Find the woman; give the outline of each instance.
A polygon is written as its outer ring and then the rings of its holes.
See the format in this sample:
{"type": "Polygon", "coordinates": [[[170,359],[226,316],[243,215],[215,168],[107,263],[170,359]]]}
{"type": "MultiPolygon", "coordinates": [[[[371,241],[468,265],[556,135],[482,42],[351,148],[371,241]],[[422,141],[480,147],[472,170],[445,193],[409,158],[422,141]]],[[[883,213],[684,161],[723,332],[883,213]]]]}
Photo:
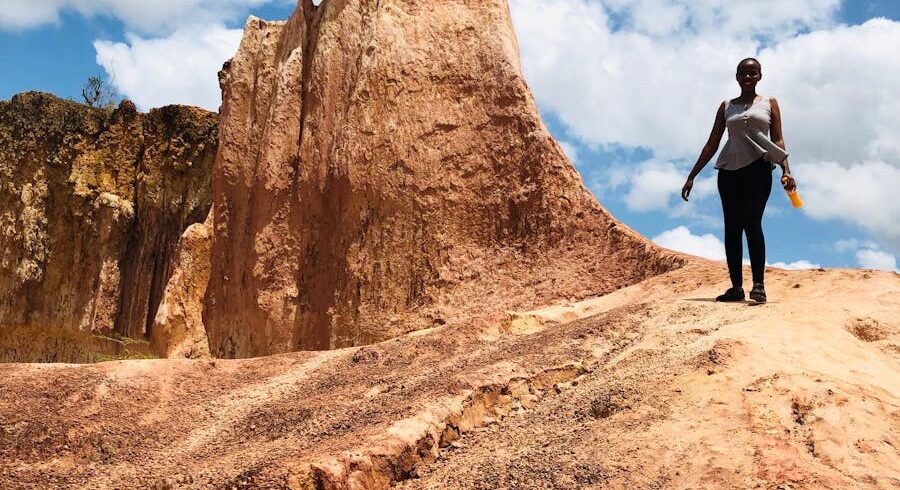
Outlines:
{"type": "Polygon", "coordinates": [[[755,58],[747,58],[738,63],[736,79],[741,89],[741,95],[720,105],[708,140],[682,189],[682,198],[687,201],[693,186],[693,180],[717,151],[723,134],[727,126],[729,137],[714,167],[718,170],[718,186],[724,214],[726,256],[732,287],[715,299],[719,301],[744,301],[742,271],[742,232],[746,233],[751,264],[753,284],[750,296],[753,301],[766,302],[766,295],[764,285],[765,257],[765,244],[762,227],[762,218],[772,185],[772,172],[777,162],[782,168],[785,190],[795,189],[795,182],[790,173],[782,132],[780,108],[774,97],[757,95],[756,87],[761,78],[761,65],[755,58]]]}

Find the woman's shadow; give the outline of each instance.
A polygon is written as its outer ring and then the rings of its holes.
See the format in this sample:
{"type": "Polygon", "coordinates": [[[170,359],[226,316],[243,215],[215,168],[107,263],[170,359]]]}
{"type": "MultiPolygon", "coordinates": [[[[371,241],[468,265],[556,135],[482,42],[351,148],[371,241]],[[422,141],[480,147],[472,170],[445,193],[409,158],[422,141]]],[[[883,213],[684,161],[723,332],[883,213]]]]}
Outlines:
{"type": "MultiPolygon", "coordinates": [[[[773,301],[761,302],[750,300],[742,300],[744,301],[721,302],[722,303],[730,303],[746,305],[751,306],[757,306],[761,305],[777,303],[773,301]]],[[[718,303],[715,298],[682,298],[683,301],[705,302],[718,303]]]]}

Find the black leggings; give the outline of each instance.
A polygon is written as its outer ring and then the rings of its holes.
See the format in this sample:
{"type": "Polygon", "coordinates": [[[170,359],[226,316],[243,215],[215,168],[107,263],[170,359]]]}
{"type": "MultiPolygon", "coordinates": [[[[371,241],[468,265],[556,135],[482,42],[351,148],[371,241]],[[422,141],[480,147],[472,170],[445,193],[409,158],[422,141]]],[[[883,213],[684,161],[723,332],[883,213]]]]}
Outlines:
{"type": "Polygon", "coordinates": [[[754,283],[763,283],[765,267],[765,242],[762,227],[762,219],[766,204],[771,192],[773,178],[771,164],[761,158],[749,165],[737,170],[718,170],[718,186],[724,214],[724,238],[728,268],[733,288],[742,288],[742,259],[743,255],[742,232],[746,233],[754,283]]]}

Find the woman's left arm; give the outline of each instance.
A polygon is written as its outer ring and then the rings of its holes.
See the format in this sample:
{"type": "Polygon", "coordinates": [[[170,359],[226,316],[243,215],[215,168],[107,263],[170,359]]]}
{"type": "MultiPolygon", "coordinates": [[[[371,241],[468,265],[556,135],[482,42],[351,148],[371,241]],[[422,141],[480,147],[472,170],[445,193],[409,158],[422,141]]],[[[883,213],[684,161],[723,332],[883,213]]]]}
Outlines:
{"type": "MultiPolygon", "coordinates": [[[[770,134],[772,141],[781,148],[786,150],[783,134],[780,108],[776,99],[772,96],[771,101],[771,111],[770,134]]],[[[782,167],[783,175],[787,177],[788,181],[784,187],[788,190],[792,190],[795,185],[789,166],[788,159],[786,158],[778,164],[782,167]]]]}

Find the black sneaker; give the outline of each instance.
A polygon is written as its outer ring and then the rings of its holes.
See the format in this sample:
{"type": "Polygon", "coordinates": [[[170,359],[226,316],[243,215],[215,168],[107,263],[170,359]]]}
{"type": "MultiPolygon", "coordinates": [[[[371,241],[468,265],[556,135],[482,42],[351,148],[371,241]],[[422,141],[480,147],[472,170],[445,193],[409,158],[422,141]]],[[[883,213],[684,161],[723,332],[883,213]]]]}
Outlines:
{"type": "Polygon", "coordinates": [[[715,298],[717,302],[739,302],[745,300],[745,294],[743,288],[732,288],[734,287],[728,289],[725,293],[715,298]]]}
{"type": "Polygon", "coordinates": [[[754,284],[754,285],[749,295],[751,300],[762,303],[766,302],[767,300],[766,292],[765,292],[763,284],[754,284]]]}

